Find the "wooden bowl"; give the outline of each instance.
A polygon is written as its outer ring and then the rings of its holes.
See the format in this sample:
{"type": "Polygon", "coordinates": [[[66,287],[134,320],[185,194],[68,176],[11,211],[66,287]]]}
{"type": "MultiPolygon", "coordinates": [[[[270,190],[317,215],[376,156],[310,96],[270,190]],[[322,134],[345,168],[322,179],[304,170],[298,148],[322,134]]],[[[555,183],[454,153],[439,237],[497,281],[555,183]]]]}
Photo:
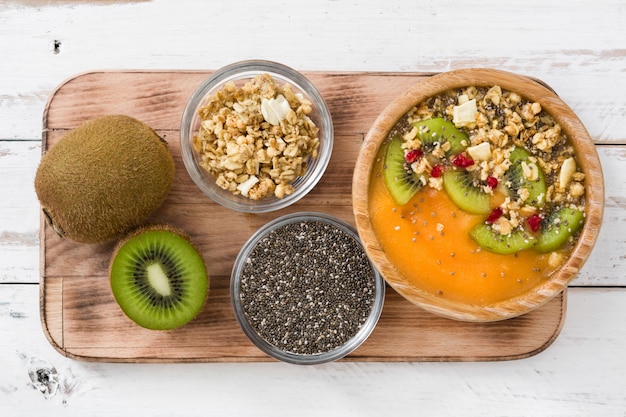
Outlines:
{"type": "MultiPolygon", "coordinates": [[[[601,166],[593,141],[582,123],[570,108],[550,89],[538,81],[522,76],[498,70],[488,69],[467,69],[442,73],[420,82],[395,99],[377,118],[368,133],[360,151],[353,177],[353,208],[358,232],[369,256],[389,285],[408,300],[430,312],[456,320],[479,322],[502,320],[521,315],[541,306],[562,292],[577,274],[589,256],[598,236],[602,220],[604,204],[604,184],[601,166]],[[586,219],[578,241],[567,261],[545,281],[521,295],[488,305],[476,305],[447,300],[409,284],[388,258],[382,248],[373,229],[370,218],[368,197],[370,184],[370,175],[379,149],[398,120],[417,104],[430,97],[451,89],[473,86],[489,86],[498,85],[503,89],[515,92],[529,100],[536,101],[553,117],[567,135],[575,150],[578,163],[585,175],[586,202],[585,207],[586,219]]],[[[419,268],[419,259],[415,264],[419,268]]]]}

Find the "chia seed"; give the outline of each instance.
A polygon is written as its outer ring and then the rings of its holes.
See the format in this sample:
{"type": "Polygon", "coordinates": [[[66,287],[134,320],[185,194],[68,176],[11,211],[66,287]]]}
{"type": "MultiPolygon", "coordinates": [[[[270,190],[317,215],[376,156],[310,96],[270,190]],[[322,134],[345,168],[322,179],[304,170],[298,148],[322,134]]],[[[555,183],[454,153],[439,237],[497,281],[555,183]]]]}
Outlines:
{"type": "Polygon", "coordinates": [[[376,275],[359,241],[342,229],[326,222],[315,220],[300,220],[285,224],[271,231],[259,240],[249,253],[241,270],[239,299],[246,319],[260,337],[278,349],[298,355],[316,355],[329,352],[343,345],[356,334],[366,321],[374,305],[376,286],[376,275]]]}

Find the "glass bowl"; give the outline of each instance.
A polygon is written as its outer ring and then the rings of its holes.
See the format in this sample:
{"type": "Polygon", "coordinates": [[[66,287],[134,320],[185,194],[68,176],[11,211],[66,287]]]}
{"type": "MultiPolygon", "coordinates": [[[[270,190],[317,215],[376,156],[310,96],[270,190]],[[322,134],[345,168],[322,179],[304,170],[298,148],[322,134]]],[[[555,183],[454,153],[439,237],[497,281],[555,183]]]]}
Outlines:
{"type": "Polygon", "coordinates": [[[192,95],[183,113],[180,131],[180,138],[182,159],[191,178],[204,194],[223,206],[240,212],[255,213],[271,212],[286,207],[304,197],[320,180],[329,162],[333,147],[334,135],[332,119],[327,105],[320,93],[308,79],[298,72],[282,64],[261,60],[249,60],[231,64],[216,71],[207,78],[192,95]],[[317,158],[307,157],[305,174],[296,178],[292,183],[294,192],[281,198],[273,195],[256,200],[251,199],[241,194],[236,194],[217,185],[215,177],[201,166],[201,154],[194,149],[194,137],[198,131],[202,121],[198,113],[199,109],[228,82],[234,82],[237,87],[241,87],[256,76],[265,73],[269,74],[278,85],[289,84],[296,95],[300,94],[311,103],[312,111],[308,116],[318,128],[319,145],[317,158]]]}
{"type": "Polygon", "coordinates": [[[367,256],[355,231],[349,224],[323,213],[304,212],[285,215],[268,223],[260,229],[245,243],[236,259],[231,276],[230,287],[231,301],[237,321],[248,338],[262,351],[274,358],[288,363],[305,365],[324,363],[340,359],[351,353],[366,340],[375,327],[382,311],[385,294],[385,283],[367,256]]]}

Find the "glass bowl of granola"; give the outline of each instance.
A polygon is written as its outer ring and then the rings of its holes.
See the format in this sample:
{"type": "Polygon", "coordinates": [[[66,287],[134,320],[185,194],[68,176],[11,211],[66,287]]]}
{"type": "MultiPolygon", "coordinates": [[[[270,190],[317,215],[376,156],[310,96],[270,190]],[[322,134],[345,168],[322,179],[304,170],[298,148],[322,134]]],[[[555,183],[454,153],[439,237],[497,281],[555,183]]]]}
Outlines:
{"type": "Polygon", "coordinates": [[[561,293],[575,277],[589,256],[598,237],[603,214],[604,192],[602,169],[593,141],[575,113],[547,85],[528,77],[492,69],[467,69],[442,73],[428,78],[410,88],[387,107],[374,122],[363,143],[353,176],[353,206],[357,229],[368,254],[389,285],[409,301],[433,313],[453,319],[478,322],[502,320],[518,316],[540,307],[561,293]]]}
{"type": "Polygon", "coordinates": [[[189,175],[202,192],[221,205],[240,212],[259,213],[274,211],[288,206],[304,197],[320,180],[330,160],[334,138],[332,119],[327,104],[315,86],[302,74],[282,64],[261,60],[249,60],[231,64],[212,73],[191,96],[182,116],[180,137],[182,158],[189,175]]]}

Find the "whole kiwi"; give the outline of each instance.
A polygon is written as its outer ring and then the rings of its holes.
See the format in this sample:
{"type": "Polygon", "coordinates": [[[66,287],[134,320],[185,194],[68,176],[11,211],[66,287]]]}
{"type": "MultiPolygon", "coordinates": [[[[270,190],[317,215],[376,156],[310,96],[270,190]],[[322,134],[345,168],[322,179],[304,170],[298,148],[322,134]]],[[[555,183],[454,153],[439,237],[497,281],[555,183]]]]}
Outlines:
{"type": "Polygon", "coordinates": [[[121,236],[145,222],[148,218],[163,202],[171,187],[174,175],[174,161],[166,143],[149,126],[134,118],[123,115],[106,115],[86,122],[62,137],[42,158],[35,177],[35,189],[43,211],[53,228],[61,236],[81,243],[96,243],[108,241],[121,236]]]}

